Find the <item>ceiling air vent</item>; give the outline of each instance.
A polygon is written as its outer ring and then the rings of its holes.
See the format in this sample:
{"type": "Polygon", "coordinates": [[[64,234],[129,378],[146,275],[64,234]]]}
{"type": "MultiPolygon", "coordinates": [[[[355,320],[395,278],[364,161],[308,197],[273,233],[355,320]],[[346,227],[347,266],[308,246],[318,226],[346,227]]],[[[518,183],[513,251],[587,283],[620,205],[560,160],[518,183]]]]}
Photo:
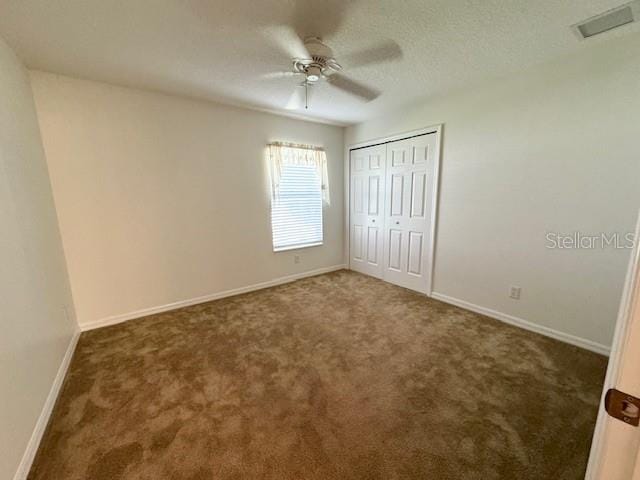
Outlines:
{"type": "Polygon", "coordinates": [[[573,30],[578,34],[580,38],[588,38],[636,21],[640,18],[640,0],[636,0],[590,18],[573,26],[573,30]]]}

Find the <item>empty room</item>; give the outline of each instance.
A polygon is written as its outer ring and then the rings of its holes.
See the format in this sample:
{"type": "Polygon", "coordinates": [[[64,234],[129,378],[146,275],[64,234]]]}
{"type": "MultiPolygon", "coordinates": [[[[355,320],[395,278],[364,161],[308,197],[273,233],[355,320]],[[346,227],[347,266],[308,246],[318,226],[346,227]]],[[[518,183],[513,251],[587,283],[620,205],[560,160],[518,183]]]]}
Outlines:
{"type": "Polygon", "coordinates": [[[640,480],[640,59],[640,0],[40,0],[0,0],[0,480],[365,480],[640,480]]]}

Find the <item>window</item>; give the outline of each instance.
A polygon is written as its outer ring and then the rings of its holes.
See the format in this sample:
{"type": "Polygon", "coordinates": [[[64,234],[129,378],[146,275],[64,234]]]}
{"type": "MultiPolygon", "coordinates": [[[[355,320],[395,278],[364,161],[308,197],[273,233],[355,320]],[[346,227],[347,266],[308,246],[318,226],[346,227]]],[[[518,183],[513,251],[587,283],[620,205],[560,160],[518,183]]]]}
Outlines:
{"type": "Polygon", "coordinates": [[[326,156],[323,150],[317,148],[284,144],[271,144],[269,148],[272,185],[272,205],[271,212],[273,243],[273,251],[279,251],[321,245],[323,241],[323,219],[322,214],[323,202],[329,203],[327,177],[326,156]]]}
{"type": "Polygon", "coordinates": [[[320,186],[315,167],[307,165],[295,165],[291,164],[282,166],[279,191],[279,195],[272,200],[272,222],[273,244],[274,250],[281,250],[322,244],[323,240],[322,219],[322,200],[320,186]]]}

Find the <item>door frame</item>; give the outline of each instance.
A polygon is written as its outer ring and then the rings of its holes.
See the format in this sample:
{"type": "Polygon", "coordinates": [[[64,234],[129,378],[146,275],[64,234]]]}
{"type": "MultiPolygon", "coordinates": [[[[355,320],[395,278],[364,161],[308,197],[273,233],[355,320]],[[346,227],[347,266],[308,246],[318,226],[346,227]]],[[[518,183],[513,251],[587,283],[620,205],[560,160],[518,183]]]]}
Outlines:
{"type": "MultiPolygon", "coordinates": [[[[620,304],[605,378],[595,426],[585,478],[587,480],[600,480],[599,475],[606,461],[608,434],[613,422],[618,421],[612,419],[605,410],[605,396],[608,390],[616,387],[620,380],[621,372],[627,348],[627,340],[629,339],[634,320],[634,310],[640,302],[638,286],[640,286],[640,211],[637,218],[635,233],[635,244],[630,256],[626,277],[620,304]]],[[[631,462],[635,460],[639,452],[629,449],[625,454],[627,460],[631,462]]],[[[639,435],[640,431],[630,431],[628,436],[633,437],[639,435]]]]}
{"type": "Polygon", "coordinates": [[[346,229],[347,233],[346,238],[347,266],[351,269],[351,230],[350,226],[351,190],[351,151],[359,149],[379,145],[423,135],[436,134],[436,140],[433,190],[433,205],[430,213],[431,227],[429,233],[429,244],[428,255],[429,267],[427,273],[427,283],[426,294],[430,297],[433,291],[433,280],[435,269],[435,259],[437,224],[439,205],[440,171],[442,152],[442,134],[444,123],[431,126],[356,143],[348,145],[346,153],[345,183],[346,195],[346,229]]]}

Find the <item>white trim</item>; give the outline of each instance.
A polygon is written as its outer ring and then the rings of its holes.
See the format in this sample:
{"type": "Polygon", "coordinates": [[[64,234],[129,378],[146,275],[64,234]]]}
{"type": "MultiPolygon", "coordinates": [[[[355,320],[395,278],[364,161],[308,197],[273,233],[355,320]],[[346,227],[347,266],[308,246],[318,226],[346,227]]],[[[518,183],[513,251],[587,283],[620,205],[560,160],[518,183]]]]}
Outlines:
{"type": "Polygon", "coordinates": [[[345,264],[341,264],[282,277],[264,282],[219,292],[195,298],[179,301],[159,306],[142,309],[86,323],[80,325],[81,331],[87,331],[124,322],[130,320],[194,305],[228,297],[288,283],[301,279],[348,268],[345,264]]]}
{"type": "Polygon", "coordinates": [[[441,133],[443,124],[439,124],[431,126],[383,137],[379,137],[374,139],[349,145],[348,150],[350,151],[356,149],[377,145],[383,143],[387,143],[395,141],[402,140],[412,137],[436,133],[439,135],[441,133]]]}
{"type": "Polygon", "coordinates": [[[604,355],[609,355],[611,349],[605,345],[586,339],[527,321],[521,318],[484,307],[440,293],[432,292],[431,297],[441,301],[503,322],[518,327],[576,346],[604,355]]]}
{"type": "Polygon", "coordinates": [[[80,331],[76,329],[70,341],[62,361],[55,377],[49,393],[46,399],[21,461],[15,474],[12,480],[26,480],[29,473],[36,454],[45,431],[65,378],[80,335],[80,331]]]}
{"type": "Polygon", "coordinates": [[[431,226],[429,234],[430,238],[428,255],[430,263],[429,267],[430,269],[427,281],[427,295],[430,296],[433,294],[433,282],[435,273],[436,236],[438,219],[439,203],[440,169],[442,154],[442,144],[441,140],[442,132],[442,124],[436,126],[433,132],[436,136],[436,155],[434,169],[433,192],[433,199],[430,223],[431,226]]]}
{"type": "Polygon", "coordinates": [[[432,296],[433,290],[433,280],[435,273],[435,254],[439,200],[440,168],[442,153],[442,144],[441,140],[443,127],[443,123],[432,126],[366,141],[349,145],[347,149],[346,172],[347,178],[345,179],[346,197],[346,234],[345,250],[347,254],[346,262],[349,268],[351,268],[350,237],[351,233],[350,216],[351,199],[350,195],[351,184],[350,180],[351,176],[351,152],[355,149],[363,148],[406,139],[418,136],[436,134],[436,155],[434,168],[433,191],[433,201],[432,208],[430,213],[431,217],[429,237],[430,237],[428,256],[429,266],[429,271],[427,277],[426,292],[427,296],[432,296]]]}

